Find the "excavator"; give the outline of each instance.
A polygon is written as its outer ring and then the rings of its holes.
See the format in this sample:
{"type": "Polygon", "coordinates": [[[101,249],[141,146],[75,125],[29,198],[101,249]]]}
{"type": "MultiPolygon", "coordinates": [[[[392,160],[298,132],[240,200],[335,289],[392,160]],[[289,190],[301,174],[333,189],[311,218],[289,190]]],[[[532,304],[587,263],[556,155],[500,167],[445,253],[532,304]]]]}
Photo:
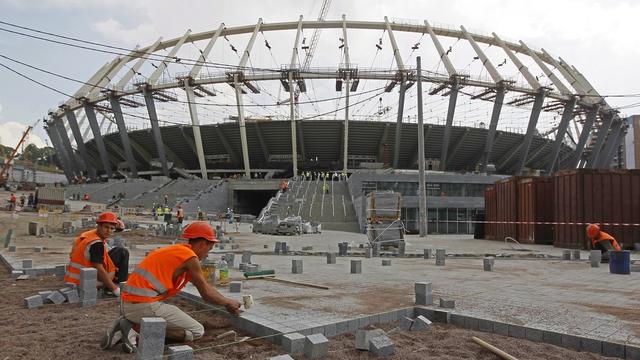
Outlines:
{"type": "Polygon", "coordinates": [[[1,170],[0,171],[0,187],[4,187],[6,184],[7,178],[14,159],[23,143],[25,142],[31,130],[36,126],[38,122],[36,122],[33,126],[28,126],[24,132],[21,138],[11,153],[5,160],[1,170]]]}

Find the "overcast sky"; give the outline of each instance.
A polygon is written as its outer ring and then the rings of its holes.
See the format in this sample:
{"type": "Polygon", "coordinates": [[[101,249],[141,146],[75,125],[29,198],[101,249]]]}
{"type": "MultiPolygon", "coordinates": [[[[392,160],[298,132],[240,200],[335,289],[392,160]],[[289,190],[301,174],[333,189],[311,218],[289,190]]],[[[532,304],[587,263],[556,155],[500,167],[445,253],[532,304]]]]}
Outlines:
{"type": "MultiPolygon", "coordinates": [[[[542,47],[577,67],[601,94],[640,94],[640,72],[636,69],[640,61],[640,44],[637,20],[640,16],[640,1],[595,0],[513,1],[493,0],[473,1],[333,0],[327,19],[338,19],[345,13],[348,19],[382,21],[385,15],[395,19],[428,20],[432,23],[444,23],[490,33],[494,31],[505,38],[521,40],[537,48],[542,47]]],[[[147,46],[161,36],[165,39],[181,36],[188,28],[196,32],[216,29],[222,21],[228,26],[254,24],[260,16],[265,22],[294,21],[301,15],[310,20],[317,17],[321,1],[209,0],[171,1],[165,0],[0,0],[0,20],[55,33],[130,48],[138,44],[147,46]]],[[[27,81],[0,67],[0,143],[14,146],[21,130],[67,99],[63,96],[27,81]]],[[[85,80],[113,56],[43,42],[0,31],[0,54],[7,56],[74,78],[85,80]]],[[[32,71],[0,58],[0,63],[11,66],[48,85],[67,93],[73,93],[79,88],[78,84],[32,71]]],[[[612,106],[622,106],[640,101],[638,97],[607,99],[612,106]]],[[[30,140],[41,147],[46,136],[40,124],[30,140]]],[[[631,115],[639,112],[640,107],[623,110],[623,114],[631,115]]],[[[358,42],[358,36],[348,38],[351,43],[358,42]]]]}

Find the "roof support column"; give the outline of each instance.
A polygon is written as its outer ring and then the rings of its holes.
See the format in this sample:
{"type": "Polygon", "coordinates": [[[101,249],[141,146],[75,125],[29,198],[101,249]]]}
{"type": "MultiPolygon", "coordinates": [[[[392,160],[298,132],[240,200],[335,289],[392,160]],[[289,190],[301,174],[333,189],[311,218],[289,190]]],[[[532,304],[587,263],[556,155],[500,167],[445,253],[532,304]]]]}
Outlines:
{"type": "Polygon", "coordinates": [[[200,166],[201,176],[202,179],[208,179],[206,162],[205,160],[199,121],[195,96],[194,92],[190,85],[185,82],[185,86],[184,87],[187,98],[188,106],[191,120],[194,139],[199,166],[200,166]]]}
{"type": "Polygon", "coordinates": [[[106,149],[97,120],[95,112],[93,105],[88,103],[84,103],[84,110],[87,117],[102,164],[105,172],[108,178],[112,178],[112,172],[109,160],[106,149]]]}
{"type": "Polygon", "coordinates": [[[115,118],[123,148],[125,153],[126,157],[130,170],[131,175],[134,179],[138,177],[137,170],[137,166],[136,161],[133,155],[132,149],[127,130],[125,124],[123,115],[120,103],[118,101],[114,96],[110,96],[109,100],[115,118]]]}
{"type": "Polygon", "coordinates": [[[402,127],[402,123],[404,106],[406,89],[406,74],[402,73],[402,79],[400,84],[398,109],[396,126],[395,137],[394,153],[393,164],[393,168],[398,168],[399,164],[400,148],[402,127]]]}
{"type": "Polygon", "coordinates": [[[548,161],[546,171],[549,175],[552,173],[556,164],[567,129],[571,120],[573,112],[577,102],[577,98],[574,96],[565,104],[562,115],[560,123],[557,129],[556,136],[550,156],[549,163],[548,161]]]}
{"type": "Polygon", "coordinates": [[[82,137],[74,111],[67,107],[64,108],[66,117],[75,139],[77,148],[80,155],[79,159],[81,160],[80,165],[86,172],[91,179],[96,179],[96,172],[92,165],[82,137]]]}
{"type": "Polygon", "coordinates": [[[69,164],[69,161],[64,150],[64,147],[62,146],[60,138],[58,136],[56,127],[53,124],[53,120],[51,120],[45,128],[46,131],[50,138],[54,148],[56,150],[56,154],[59,159],[62,166],[62,169],[69,183],[73,177],[73,172],[69,164]]]}
{"type": "Polygon", "coordinates": [[[297,140],[296,123],[294,102],[295,90],[294,92],[295,85],[293,81],[293,73],[291,68],[288,73],[290,101],[289,102],[290,111],[291,133],[292,164],[293,178],[297,177],[298,172],[297,155],[297,140]]]}
{"type": "Polygon", "coordinates": [[[343,50],[345,58],[346,67],[345,88],[346,95],[345,100],[345,114],[343,138],[343,171],[346,175],[348,168],[348,143],[349,133],[348,129],[349,121],[349,106],[350,81],[351,69],[349,53],[349,48],[347,34],[346,19],[346,15],[342,15],[343,24],[342,28],[343,32],[343,46],[344,44],[343,50]]]}
{"type": "Polygon", "coordinates": [[[599,105],[595,105],[590,108],[588,113],[584,124],[580,133],[579,139],[570,164],[570,168],[577,168],[582,156],[583,151],[590,134],[592,128],[596,118],[599,111],[599,105]]]}
{"type": "Polygon", "coordinates": [[[81,170],[78,165],[81,160],[79,158],[74,152],[72,147],[66,130],[65,129],[62,118],[54,118],[53,123],[56,128],[59,137],[61,141],[62,147],[64,149],[65,155],[69,162],[70,167],[76,175],[81,175],[81,170]]]}
{"type": "Polygon", "coordinates": [[[444,131],[442,146],[441,151],[441,170],[446,172],[447,164],[447,155],[451,134],[456,105],[458,92],[458,84],[459,80],[457,76],[452,77],[452,86],[450,94],[445,130],[444,131]]]}
{"type": "Polygon", "coordinates": [[[540,89],[536,95],[533,105],[525,137],[521,151],[520,157],[516,166],[515,173],[517,176],[522,175],[526,162],[529,150],[537,124],[542,107],[543,106],[546,93],[543,89],[540,89]]]}
{"type": "Polygon", "coordinates": [[[615,155],[618,151],[621,142],[626,132],[626,125],[621,122],[619,129],[616,136],[613,140],[612,145],[604,160],[603,165],[609,167],[615,155]]]}
{"type": "Polygon", "coordinates": [[[169,172],[168,167],[164,146],[158,121],[158,117],[156,109],[154,100],[152,96],[152,91],[147,88],[146,87],[143,91],[144,98],[148,113],[154,139],[160,162],[161,162],[162,171],[165,176],[169,176],[169,172]]]}
{"type": "Polygon", "coordinates": [[[604,146],[597,159],[595,164],[595,168],[609,168],[610,164],[606,162],[610,154],[615,148],[617,137],[619,133],[622,128],[622,121],[614,121],[612,125],[606,140],[604,146]]]}
{"type": "Polygon", "coordinates": [[[480,171],[483,172],[485,171],[490,159],[491,153],[492,148],[495,140],[495,136],[498,123],[503,103],[506,89],[505,88],[504,83],[499,83],[496,89],[496,96],[494,102],[491,118],[481,162],[481,166],[480,171]]]}
{"type": "Polygon", "coordinates": [[[610,112],[604,115],[602,119],[602,124],[598,131],[596,142],[594,145],[590,156],[586,163],[585,168],[596,168],[601,149],[604,144],[606,138],[614,116],[614,114],[610,112]]]}
{"type": "Polygon", "coordinates": [[[238,112],[238,120],[240,133],[242,153],[245,174],[244,174],[247,179],[251,178],[250,170],[251,171],[249,159],[248,146],[245,123],[243,101],[242,93],[239,82],[238,74],[233,74],[234,83],[234,87],[236,95],[236,99],[238,112]]]}
{"type": "Polygon", "coordinates": [[[423,110],[422,88],[421,71],[421,58],[419,55],[416,59],[417,67],[417,85],[418,101],[417,105],[418,125],[418,158],[419,180],[419,237],[426,237],[427,232],[426,225],[427,214],[426,199],[426,189],[425,160],[424,133],[423,110]]]}

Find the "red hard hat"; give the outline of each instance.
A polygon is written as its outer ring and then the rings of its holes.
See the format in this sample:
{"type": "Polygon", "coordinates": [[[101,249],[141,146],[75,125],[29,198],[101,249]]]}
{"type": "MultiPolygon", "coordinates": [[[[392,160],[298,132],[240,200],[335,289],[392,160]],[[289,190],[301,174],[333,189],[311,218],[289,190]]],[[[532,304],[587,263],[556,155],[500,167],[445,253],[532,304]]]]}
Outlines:
{"type": "Polygon", "coordinates": [[[184,228],[183,232],[181,237],[187,239],[205,238],[206,240],[214,242],[218,242],[215,236],[215,233],[211,226],[206,222],[202,221],[195,221],[184,228]]]}
{"type": "Polygon", "coordinates": [[[116,225],[117,225],[118,219],[116,214],[111,212],[102,212],[98,217],[96,221],[96,223],[100,224],[101,223],[110,223],[116,225]]]}
{"type": "Polygon", "coordinates": [[[600,231],[600,228],[598,224],[589,224],[586,229],[587,235],[589,238],[593,238],[597,236],[600,231]]]}

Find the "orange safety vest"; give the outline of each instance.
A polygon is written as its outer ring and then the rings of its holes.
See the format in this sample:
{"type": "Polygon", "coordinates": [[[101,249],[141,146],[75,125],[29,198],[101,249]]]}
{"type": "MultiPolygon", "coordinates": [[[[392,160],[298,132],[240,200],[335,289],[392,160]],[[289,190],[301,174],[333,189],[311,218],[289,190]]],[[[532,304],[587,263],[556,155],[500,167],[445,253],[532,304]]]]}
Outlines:
{"type": "Polygon", "coordinates": [[[598,236],[594,238],[592,238],[592,245],[595,249],[597,243],[603,241],[610,241],[612,246],[615,251],[622,251],[622,249],[614,237],[613,237],[609,234],[603,231],[600,231],[598,236]]]}
{"type": "Polygon", "coordinates": [[[148,255],[138,266],[129,277],[126,283],[123,287],[121,297],[122,301],[130,303],[146,303],[160,301],[167,299],[174,296],[181,291],[191,279],[191,274],[186,271],[179,276],[174,281],[173,276],[176,270],[188,260],[197,256],[189,244],[177,244],[155,250],[148,255]]]}
{"type": "MultiPolygon", "coordinates": [[[[70,255],[70,260],[64,279],[65,282],[80,285],[80,273],[82,268],[94,268],[93,264],[90,260],[90,246],[100,241],[104,242],[105,250],[103,253],[103,265],[106,271],[111,277],[115,277],[116,266],[110,258],[106,249],[107,246],[105,241],[101,240],[97,233],[96,229],[84,232],[75,240],[70,255]]],[[[102,282],[97,281],[97,285],[103,285],[102,282]]]]}

